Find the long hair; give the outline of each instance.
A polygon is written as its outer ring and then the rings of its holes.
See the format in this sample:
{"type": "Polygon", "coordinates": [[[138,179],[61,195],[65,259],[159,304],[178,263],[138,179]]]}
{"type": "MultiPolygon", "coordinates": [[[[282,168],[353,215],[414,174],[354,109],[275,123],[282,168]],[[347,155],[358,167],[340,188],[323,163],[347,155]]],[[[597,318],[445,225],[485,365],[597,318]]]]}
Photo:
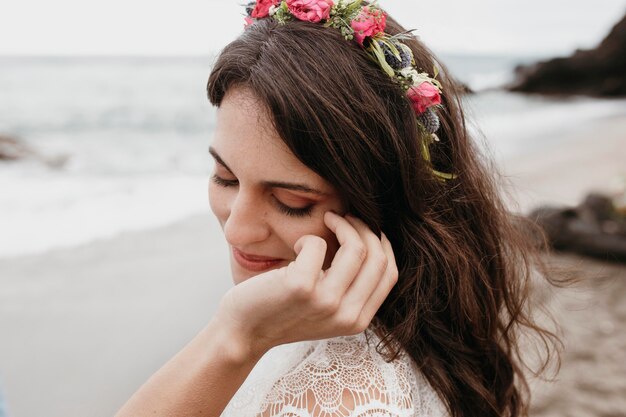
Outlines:
{"type": "MultiPolygon", "coordinates": [[[[351,213],[364,220],[374,232],[383,231],[392,243],[399,271],[398,282],[376,314],[376,320],[384,325],[383,344],[397,354],[396,344],[407,352],[454,416],[522,416],[527,414],[527,385],[519,348],[520,330],[531,330],[549,347],[554,335],[536,324],[527,309],[530,277],[536,253],[518,219],[508,211],[499,193],[494,169],[468,135],[460,99],[461,90],[430,51],[414,37],[403,42],[412,49],[418,67],[432,74],[435,66],[440,69],[438,79],[443,85],[443,105],[438,111],[441,122],[439,141],[429,148],[435,169],[456,174],[457,178],[446,182],[436,179],[420,153],[421,134],[412,108],[402,89],[354,42],[347,42],[338,31],[308,22],[290,21],[283,25],[264,18],[251,25],[219,54],[208,81],[207,89],[210,102],[219,107],[227,91],[235,86],[249,88],[268,108],[275,129],[295,156],[335,187],[351,213]]],[[[393,35],[406,31],[393,19],[388,16],[386,32],[393,35]]]]}

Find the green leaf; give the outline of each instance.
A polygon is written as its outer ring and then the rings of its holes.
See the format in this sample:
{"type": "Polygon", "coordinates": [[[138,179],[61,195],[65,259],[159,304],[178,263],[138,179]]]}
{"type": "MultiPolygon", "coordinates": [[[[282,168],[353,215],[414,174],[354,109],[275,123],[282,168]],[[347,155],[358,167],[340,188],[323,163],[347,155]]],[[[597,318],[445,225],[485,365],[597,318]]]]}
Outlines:
{"type": "Polygon", "coordinates": [[[372,39],[372,42],[370,42],[370,48],[369,46],[370,51],[374,54],[383,70],[392,78],[395,76],[395,72],[393,68],[386,62],[382,49],[378,43],[376,39],[372,39]]]}
{"type": "Polygon", "coordinates": [[[401,61],[401,57],[400,52],[389,38],[383,37],[385,38],[380,38],[379,41],[383,42],[395,56],[397,59],[401,61]]]}
{"type": "Polygon", "coordinates": [[[356,17],[357,11],[358,13],[361,9],[362,0],[357,0],[347,5],[345,8],[346,13],[345,16],[348,20],[352,20],[353,17],[356,17]]]}
{"type": "Polygon", "coordinates": [[[433,173],[438,177],[445,182],[445,180],[450,180],[455,179],[458,177],[457,176],[451,173],[444,173],[440,171],[433,169],[432,168],[433,173]]]}
{"type": "Polygon", "coordinates": [[[428,148],[429,144],[426,140],[424,140],[421,142],[422,146],[422,155],[424,160],[430,163],[431,159],[430,157],[430,153],[428,148]]]}

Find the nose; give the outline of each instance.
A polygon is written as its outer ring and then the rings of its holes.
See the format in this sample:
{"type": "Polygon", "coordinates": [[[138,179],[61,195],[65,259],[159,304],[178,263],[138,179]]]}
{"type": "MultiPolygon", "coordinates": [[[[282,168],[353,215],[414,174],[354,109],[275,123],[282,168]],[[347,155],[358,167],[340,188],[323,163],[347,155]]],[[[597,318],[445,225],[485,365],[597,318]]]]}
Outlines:
{"type": "Polygon", "coordinates": [[[264,210],[261,198],[257,197],[252,193],[248,192],[240,188],[240,189],[231,201],[226,221],[224,223],[223,229],[225,237],[229,244],[238,247],[244,247],[250,244],[261,242],[268,238],[270,234],[270,228],[266,221],[264,214],[264,210]]]}

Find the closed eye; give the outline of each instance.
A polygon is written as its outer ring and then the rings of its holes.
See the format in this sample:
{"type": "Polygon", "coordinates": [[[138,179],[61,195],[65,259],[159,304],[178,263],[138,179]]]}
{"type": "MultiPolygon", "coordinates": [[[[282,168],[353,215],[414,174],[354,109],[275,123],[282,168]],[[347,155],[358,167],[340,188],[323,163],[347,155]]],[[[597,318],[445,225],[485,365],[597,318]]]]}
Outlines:
{"type": "Polygon", "coordinates": [[[238,185],[238,180],[228,180],[220,177],[215,174],[211,176],[211,180],[218,185],[225,187],[235,186],[238,185]]]}
{"type": "MultiPolygon", "coordinates": [[[[311,215],[314,204],[309,205],[301,208],[297,208],[289,206],[283,203],[274,196],[272,196],[276,206],[282,213],[292,217],[303,217],[311,215]]],[[[215,174],[211,176],[211,180],[216,184],[223,187],[229,187],[238,186],[238,180],[231,180],[225,179],[215,174]]]]}
{"type": "Polygon", "coordinates": [[[274,197],[274,199],[279,210],[285,214],[294,217],[301,217],[310,216],[314,205],[313,204],[300,208],[294,208],[284,204],[274,197]]]}

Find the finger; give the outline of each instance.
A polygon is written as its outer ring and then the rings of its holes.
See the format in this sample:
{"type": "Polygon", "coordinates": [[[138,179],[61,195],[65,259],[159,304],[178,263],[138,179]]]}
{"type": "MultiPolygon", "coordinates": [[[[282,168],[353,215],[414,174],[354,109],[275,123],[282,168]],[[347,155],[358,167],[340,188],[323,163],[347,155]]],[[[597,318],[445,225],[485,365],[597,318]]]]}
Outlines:
{"type": "Polygon", "coordinates": [[[344,218],[332,212],[327,212],[324,218],[326,224],[329,228],[336,236],[340,246],[335,255],[330,267],[326,272],[326,277],[324,281],[329,281],[332,285],[332,292],[327,293],[342,297],[360,269],[362,264],[366,257],[366,247],[359,234],[354,227],[344,218]]]}
{"type": "MultiPolygon", "coordinates": [[[[371,275],[381,275],[386,267],[386,258],[379,239],[364,222],[357,218],[352,216],[346,216],[346,220],[352,225],[359,235],[361,241],[365,244],[366,256],[357,275],[348,288],[345,295],[349,292],[360,294],[363,296],[362,303],[367,299],[373,290],[375,282],[367,278],[371,275]]],[[[353,303],[358,299],[352,299],[353,303]]],[[[331,281],[328,285],[333,285],[331,281]]]]}
{"type": "Polygon", "coordinates": [[[362,239],[366,243],[367,251],[367,257],[356,277],[346,292],[342,303],[348,311],[355,315],[355,320],[376,289],[385,278],[389,263],[388,256],[383,247],[383,243],[371,230],[365,223],[358,219],[354,218],[347,218],[350,222],[360,234],[362,239]]]}
{"type": "Polygon", "coordinates": [[[396,284],[398,279],[398,271],[391,243],[383,233],[381,239],[383,249],[388,259],[388,264],[384,279],[382,279],[365,304],[361,312],[359,320],[360,322],[369,324],[372,319],[393,288],[396,284]]]}
{"type": "Polygon", "coordinates": [[[293,263],[291,268],[295,269],[296,273],[303,274],[307,277],[318,278],[322,270],[327,248],[326,242],[323,238],[313,235],[304,235],[298,239],[294,245],[294,249],[297,255],[293,263]]]}
{"type": "Polygon", "coordinates": [[[397,264],[394,251],[393,252],[393,247],[391,243],[385,234],[381,231],[381,241],[383,250],[388,260],[388,265],[387,270],[392,274],[388,277],[391,281],[392,287],[397,281],[397,275],[398,273],[397,264]]]}

